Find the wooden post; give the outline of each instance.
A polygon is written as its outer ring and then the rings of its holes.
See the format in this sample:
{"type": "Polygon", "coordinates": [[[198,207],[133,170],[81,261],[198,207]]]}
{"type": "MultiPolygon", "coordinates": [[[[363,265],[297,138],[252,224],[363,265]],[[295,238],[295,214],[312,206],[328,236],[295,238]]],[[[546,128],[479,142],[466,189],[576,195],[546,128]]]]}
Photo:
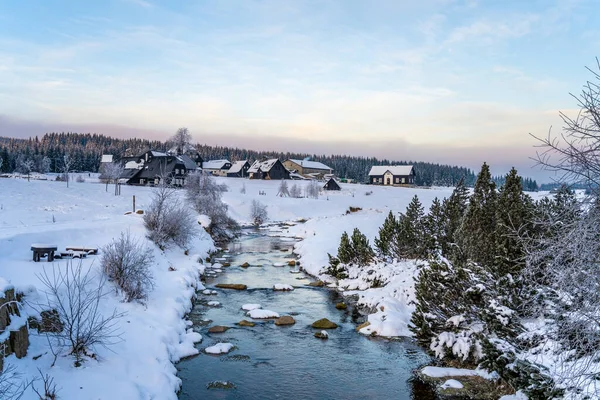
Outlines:
{"type": "Polygon", "coordinates": [[[133,210],[134,214],[136,210],[135,203],[135,195],[133,195],[133,210]]]}

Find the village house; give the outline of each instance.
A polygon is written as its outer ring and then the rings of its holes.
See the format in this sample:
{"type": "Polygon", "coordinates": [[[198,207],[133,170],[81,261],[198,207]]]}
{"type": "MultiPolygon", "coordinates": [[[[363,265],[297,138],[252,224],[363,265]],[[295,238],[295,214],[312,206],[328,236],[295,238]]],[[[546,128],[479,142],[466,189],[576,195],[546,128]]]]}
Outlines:
{"type": "Polygon", "coordinates": [[[247,177],[248,175],[248,170],[249,170],[251,166],[249,162],[246,160],[242,160],[244,161],[237,161],[232,164],[231,168],[226,172],[227,177],[247,177]]]}
{"type": "Polygon", "coordinates": [[[341,188],[337,181],[333,178],[329,178],[323,188],[324,190],[331,191],[339,191],[342,189],[341,188]]]}
{"type": "Polygon", "coordinates": [[[409,186],[414,185],[415,179],[415,172],[412,165],[402,165],[400,166],[373,166],[369,173],[369,183],[371,184],[389,186],[409,186]]]}
{"type": "Polygon", "coordinates": [[[293,159],[289,159],[283,162],[283,164],[290,172],[295,172],[303,176],[308,177],[320,179],[324,177],[333,173],[333,169],[326,165],[322,163],[314,161],[293,159]]]}
{"type": "Polygon", "coordinates": [[[216,176],[227,176],[227,173],[232,166],[231,162],[227,160],[213,160],[207,161],[202,163],[202,167],[203,171],[209,174],[216,176]]]}
{"type": "Polygon", "coordinates": [[[163,178],[168,179],[168,183],[177,186],[183,186],[188,173],[196,170],[196,163],[187,156],[178,156],[156,151],[148,151],[137,157],[125,157],[120,161],[124,164],[124,169],[119,180],[124,183],[132,185],[158,185],[163,178]]]}
{"type": "Polygon", "coordinates": [[[280,160],[276,159],[270,159],[266,160],[256,160],[248,170],[248,174],[250,179],[262,179],[273,180],[290,179],[290,173],[281,162],[280,160]]]}

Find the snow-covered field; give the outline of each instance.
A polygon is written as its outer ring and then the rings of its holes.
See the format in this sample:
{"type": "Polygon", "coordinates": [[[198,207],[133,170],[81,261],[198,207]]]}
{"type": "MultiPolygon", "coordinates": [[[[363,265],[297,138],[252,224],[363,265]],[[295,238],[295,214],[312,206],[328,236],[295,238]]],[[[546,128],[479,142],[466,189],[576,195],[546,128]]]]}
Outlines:
{"type": "MultiPolygon", "coordinates": [[[[127,314],[119,320],[120,341],[108,349],[98,347],[96,359],[87,360],[82,367],[75,368],[71,357],[60,357],[51,369],[53,358],[44,336],[32,336],[27,356],[19,361],[14,355],[6,359],[28,378],[39,375],[37,369],[54,377],[62,398],[95,399],[163,399],[176,398],[175,393],[180,384],[174,365],[180,358],[198,352],[193,343],[201,338],[189,330],[185,320],[195,288],[204,289],[198,279],[205,267],[196,261],[214,249],[213,242],[203,231],[191,247],[188,256],[178,247],[163,252],[154,246],[155,264],[152,268],[156,285],[145,305],[125,302],[113,290],[101,303],[103,313],[116,310],[127,314]]],[[[26,293],[29,302],[43,300],[42,286],[37,276],[44,268],[52,269],[52,262],[32,262],[31,243],[51,243],[62,249],[68,246],[102,247],[126,230],[143,240],[145,234],[141,215],[124,213],[132,210],[132,195],[136,196],[136,208],[143,210],[150,203],[151,188],[123,186],[121,196],[114,196],[112,186],[106,191],[93,175],[85,183],[71,182],[69,188],[62,182],[5,178],[0,179],[0,278],[26,293]]],[[[216,178],[230,188],[222,197],[229,206],[230,215],[243,224],[251,224],[250,208],[254,199],[267,205],[268,223],[301,221],[282,234],[302,238],[295,248],[304,269],[317,277],[328,262],[327,253],[336,254],[341,234],[358,227],[372,242],[389,211],[403,212],[413,196],[417,195],[427,210],[434,197],[444,198],[451,194],[452,188],[397,188],[343,184],[341,192],[325,192],[318,199],[277,197],[280,181],[254,181],[236,178],[216,178]],[[349,213],[350,206],[361,210],[349,213]]],[[[340,282],[339,288],[359,295],[360,303],[376,311],[369,318],[370,326],[363,328],[362,333],[389,336],[409,335],[407,324],[412,312],[414,262],[374,266],[375,272],[388,284],[380,288],[367,288],[364,276],[350,271],[350,278],[340,282]]],[[[99,273],[99,255],[83,259],[83,266],[99,273]]],[[[294,184],[304,187],[309,183],[288,181],[290,187],[294,184]]],[[[248,314],[261,314],[267,311],[257,308],[248,314]]],[[[60,268],[66,262],[58,260],[53,265],[60,268]]],[[[26,399],[37,398],[28,393],[26,399]]],[[[27,306],[25,312],[35,313],[27,306]]],[[[265,316],[249,315],[255,319],[265,316]]]]}

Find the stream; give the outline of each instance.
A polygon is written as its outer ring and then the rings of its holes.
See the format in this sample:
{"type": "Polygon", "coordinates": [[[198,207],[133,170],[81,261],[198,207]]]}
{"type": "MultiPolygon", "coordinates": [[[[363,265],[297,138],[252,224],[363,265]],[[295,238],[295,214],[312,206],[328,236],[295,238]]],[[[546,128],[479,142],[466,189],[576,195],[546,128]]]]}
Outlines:
{"type": "Polygon", "coordinates": [[[194,329],[202,334],[203,340],[198,346],[200,354],[177,363],[178,375],[183,381],[180,400],[218,399],[435,399],[428,387],[413,379],[412,371],[429,360],[419,346],[408,340],[392,340],[366,337],[355,332],[356,324],[350,307],[346,310],[337,310],[335,304],[344,300],[332,289],[307,286],[313,279],[286,263],[293,258],[294,239],[268,236],[254,231],[245,231],[244,235],[229,244],[228,249],[214,256],[213,262],[228,263],[232,265],[216,272],[207,269],[206,287],[218,293],[211,295],[199,293],[190,316],[194,329]],[[287,326],[276,326],[273,320],[251,320],[240,307],[249,303],[260,303],[263,309],[272,310],[282,315],[292,315],[297,323],[287,326]],[[320,318],[327,318],[340,326],[336,329],[328,330],[329,339],[316,339],[311,324],[320,318]],[[236,346],[229,354],[215,355],[205,354],[204,349],[219,342],[229,342],[236,346]],[[248,286],[248,290],[240,291],[214,288],[217,283],[240,283],[248,286]],[[275,283],[294,285],[295,290],[286,292],[272,290],[275,283]],[[208,327],[220,324],[231,328],[223,333],[208,333],[208,327]],[[244,319],[257,323],[255,327],[243,327],[235,324],[244,319]],[[232,388],[214,388],[214,382],[231,382],[232,388]],[[219,306],[208,305],[209,301],[219,301],[219,306]],[[251,265],[247,268],[240,267],[245,262],[251,265]]]}

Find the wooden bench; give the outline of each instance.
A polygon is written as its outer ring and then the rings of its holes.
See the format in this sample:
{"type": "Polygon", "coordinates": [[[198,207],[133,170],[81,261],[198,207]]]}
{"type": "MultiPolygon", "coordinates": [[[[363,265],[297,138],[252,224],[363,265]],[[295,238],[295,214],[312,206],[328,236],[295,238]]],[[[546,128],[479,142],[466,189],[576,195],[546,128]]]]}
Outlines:
{"type": "Polygon", "coordinates": [[[98,253],[98,248],[86,247],[82,247],[70,246],[65,248],[67,251],[80,252],[85,253],[89,255],[97,255],[98,253]]]}
{"type": "Polygon", "coordinates": [[[54,257],[55,253],[53,253],[57,250],[57,246],[53,245],[43,244],[32,244],[31,249],[33,252],[33,262],[39,262],[41,258],[47,254],[47,261],[50,262],[54,261],[54,257]]]}

